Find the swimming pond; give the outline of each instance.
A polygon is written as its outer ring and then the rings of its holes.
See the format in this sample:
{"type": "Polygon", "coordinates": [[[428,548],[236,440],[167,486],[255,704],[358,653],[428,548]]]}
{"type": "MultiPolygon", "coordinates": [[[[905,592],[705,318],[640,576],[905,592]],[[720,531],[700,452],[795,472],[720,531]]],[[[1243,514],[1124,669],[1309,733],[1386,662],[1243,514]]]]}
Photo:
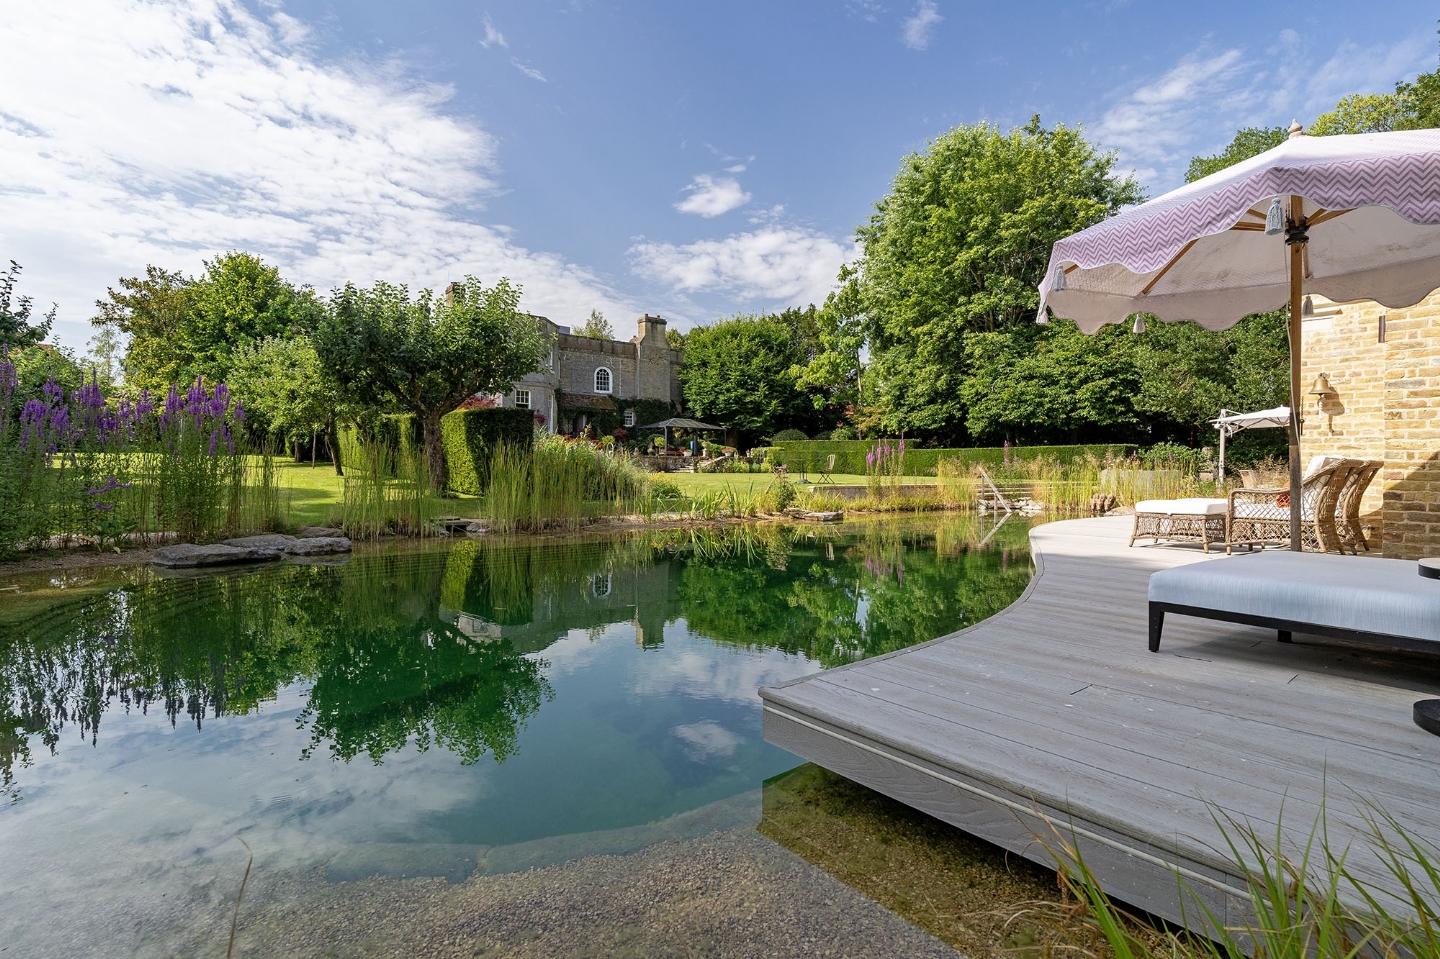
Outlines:
{"type": "Polygon", "coordinates": [[[759,820],[759,785],[798,761],[761,740],[758,687],[922,642],[984,618],[1016,599],[1032,575],[1023,522],[995,527],[965,516],[834,527],[772,525],[633,533],[557,541],[447,541],[363,551],[339,565],[278,565],[216,575],[169,577],[138,568],[27,575],[0,582],[0,845],[7,863],[0,873],[0,947],[46,956],[103,925],[123,931],[124,951],[163,954],[199,930],[226,927],[249,844],[257,876],[318,876],[330,883],[386,877],[501,875],[596,854],[622,854],[759,820]]]}

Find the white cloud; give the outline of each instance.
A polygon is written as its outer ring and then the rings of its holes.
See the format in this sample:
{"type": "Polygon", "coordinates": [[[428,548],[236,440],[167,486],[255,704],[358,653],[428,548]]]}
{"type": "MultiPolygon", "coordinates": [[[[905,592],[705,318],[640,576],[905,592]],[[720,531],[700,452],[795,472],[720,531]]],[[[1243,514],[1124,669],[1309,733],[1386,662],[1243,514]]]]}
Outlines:
{"type": "Polygon", "coordinates": [[[919,0],[914,15],[905,19],[902,25],[902,38],[905,45],[913,50],[925,50],[928,46],[933,29],[944,19],[939,13],[935,0],[919,0]]]}
{"type": "Polygon", "coordinates": [[[1430,38],[1420,31],[1395,43],[1362,48],[1346,40],[1328,57],[1311,49],[1304,37],[1286,29],[1262,55],[1237,48],[1216,52],[1202,47],[1191,52],[1163,74],[1116,98],[1093,131],[1101,145],[1119,150],[1123,164],[1134,166],[1138,176],[1155,194],[1179,185],[1191,157],[1221,151],[1239,128],[1249,126],[1287,126],[1294,117],[1307,124],[1347,93],[1392,91],[1396,81],[1430,65],[1430,38]]]}
{"type": "Polygon", "coordinates": [[[745,172],[748,166],[742,162],[726,168],[726,172],[734,174],[745,172]]]}
{"type": "Polygon", "coordinates": [[[743,190],[737,181],[730,177],[715,178],[708,174],[699,174],[685,189],[690,195],[674,206],[682,212],[696,214],[706,218],[711,218],[725,213],[744,205],[750,201],[751,195],[743,190]]]}
{"type": "Polygon", "coordinates": [[[487,49],[494,45],[502,47],[508,47],[508,43],[503,35],[493,24],[488,14],[483,17],[484,36],[479,42],[481,46],[487,49]]]}
{"type": "Polygon", "coordinates": [[[490,282],[504,274],[525,285],[525,308],[560,318],[586,315],[592,307],[623,315],[635,308],[597,276],[552,254],[531,252],[511,240],[506,229],[477,221],[481,204],[495,184],[496,142],[484,129],[446,114],[449,88],[416,82],[400,64],[320,63],[293,21],[253,15],[239,0],[185,0],[165,4],[128,0],[18,0],[6,8],[6,56],[0,59],[0,139],[2,259],[16,258],[26,268],[21,288],[41,303],[61,302],[60,340],[77,346],[85,340],[93,301],[121,275],[135,275],[149,262],[194,272],[203,258],[234,247],[259,253],[290,277],[325,290],[348,279],[364,284],[379,278],[437,287],[468,272],[490,282]]]}
{"type": "Polygon", "coordinates": [[[548,82],[547,78],[539,71],[524,64],[516,58],[512,58],[511,62],[514,67],[526,76],[541,82],[548,82]]]}
{"type": "Polygon", "coordinates": [[[635,273],[683,293],[725,293],[747,298],[789,303],[821,302],[834,285],[839,267],[856,253],[854,246],[802,227],[773,225],[715,240],[704,240],[682,245],[651,242],[639,242],[630,248],[635,273]]]}
{"type": "Polygon", "coordinates": [[[694,723],[676,726],[672,731],[683,743],[682,747],[692,761],[700,763],[706,762],[713,758],[729,758],[743,741],[743,737],[711,720],[703,720],[694,723]]]}

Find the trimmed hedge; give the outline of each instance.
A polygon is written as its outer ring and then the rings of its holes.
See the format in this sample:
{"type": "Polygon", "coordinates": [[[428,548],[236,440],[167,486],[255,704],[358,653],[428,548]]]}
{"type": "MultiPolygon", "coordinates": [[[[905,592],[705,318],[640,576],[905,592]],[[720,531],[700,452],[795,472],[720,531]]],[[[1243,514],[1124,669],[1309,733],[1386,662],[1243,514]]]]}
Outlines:
{"type": "Polygon", "coordinates": [[[533,445],[535,426],[534,411],[527,409],[497,407],[454,411],[441,418],[442,442],[449,478],[449,487],[452,491],[480,495],[488,481],[488,468],[493,447],[500,442],[527,447],[533,445]]]}
{"type": "MultiPolygon", "coordinates": [[[[850,474],[864,474],[866,470],[866,455],[876,447],[876,441],[859,440],[825,441],[781,441],[774,444],[776,457],[792,471],[802,466],[809,470],[816,470],[825,464],[828,456],[833,453],[836,457],[834,472],[850,474]]],[[[1003,464],[1006,452],[1004,447],[976,448],[945,448],[913,449],[906,447],[905,475],[935,475],[939,460],[959,460],[967,468],[977,464],[991,467],[1003,464]]],[[[1123,456],[1133,452],[1134,446],[1123,444],[1087,444],[1056,446],[1014,446],[1009,449],[1009,458],[1027,460],[1045,457],[1065,463],[1091,455],[1102,461],[1107,455],[1123,456]]],[[[892,445],[899,441],[890,439],[892,445]]]]}

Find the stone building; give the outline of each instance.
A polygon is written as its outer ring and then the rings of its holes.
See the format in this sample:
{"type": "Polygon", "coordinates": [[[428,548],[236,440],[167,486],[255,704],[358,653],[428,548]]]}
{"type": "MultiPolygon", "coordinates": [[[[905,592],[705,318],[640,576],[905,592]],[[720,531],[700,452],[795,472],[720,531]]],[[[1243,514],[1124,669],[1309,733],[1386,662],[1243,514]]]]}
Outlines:
{"type": "Polygon", "coordinates": [[[591,424],[607,432],[616,427],[634,427],[663,409],[670,411],[654,419],[668,418],[681,404],[679,374],[683,353],[670,347],[666,338],[666,319],[646,313],[638,319],[638,333],[628,341],[590,338],[572,334],[569,327],[560,326],[544,317],[537,317],[552,345],[547,369],[524,376],[502,400],[503,406],[529,408],[545,416],[545,427],[552,433],[581,433],[591,424]]]}
{"type": "Polygon", "coordinates": [[[1329,396],[1304,395],[1302,456],[1325,454],[1384,461],[1384,468],[1362,503],[1362,515],[1380,529],[1385,555],[1400,558],[1440,555],[1440,295],[1439,291],[1408,309],[1388,309],[1372,301],[1336,304],[1312,296],[1313,315],[1305,317],[1302,327],[1302,389],[1309,391],[1322,372],[1334,392],[1329,396]]]}

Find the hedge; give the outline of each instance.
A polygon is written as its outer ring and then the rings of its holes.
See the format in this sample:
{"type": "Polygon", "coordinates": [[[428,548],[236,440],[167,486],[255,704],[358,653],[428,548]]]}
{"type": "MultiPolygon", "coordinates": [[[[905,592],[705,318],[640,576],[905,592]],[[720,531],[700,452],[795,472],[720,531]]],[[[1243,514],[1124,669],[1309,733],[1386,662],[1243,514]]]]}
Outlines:
{"type": "Polygon", "coordinates": [[[449,479],[449,487],[452,491],[479,495],[488,480],[488,467],[493,447],[499,442],[528,447],[533,444],[535,425],[534,412],[528,409],[496,407],[453,411],[441,418],[442,443],[449,479]]]}
{"type": "MultiPolygon", "coordinates": [[[[792,472],[801,467],[814,471],[824,465],[832,452],[836,457],[834,472],[850,474],[864,474],[866,470],[866,455],[875,448],[877,442],[863,440],[781,441],[775,443],[776,455],[792,472]]],[[[958,460],[967,468],[976,464],[990,467],[1003,465],[1007,451],[1003,447],[983,448],[906,448],[905,475],[935,475],[939,460],[958,460]]],[[[1090,456],[1103,461],[1107,455],[1124,456],[1135,448],[1129,444],[1087,444],[1056,446],[1015,446],[1008,450],[1011,459],[1029,460],[1044,457],[1067,463],[1090,456]]],[[[891,439],[892,445],[899,441],[891,439]]]]}

